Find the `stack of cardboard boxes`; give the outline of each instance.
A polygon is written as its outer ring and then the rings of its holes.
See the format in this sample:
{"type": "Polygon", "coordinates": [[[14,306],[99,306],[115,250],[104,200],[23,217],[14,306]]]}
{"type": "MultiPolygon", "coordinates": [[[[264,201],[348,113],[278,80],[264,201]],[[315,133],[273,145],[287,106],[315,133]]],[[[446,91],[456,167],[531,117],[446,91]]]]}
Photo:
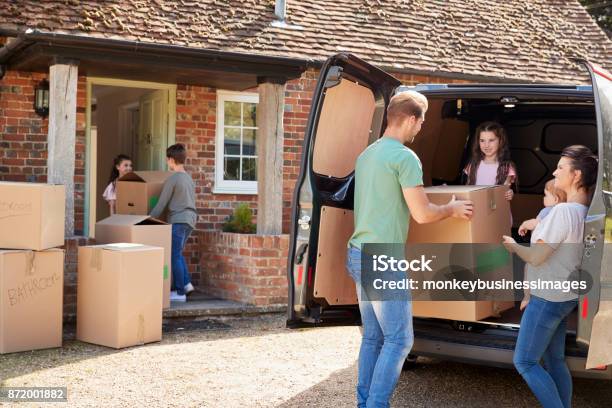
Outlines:
{"type": "Polygon", "coordinates": [[[117,183],[117,214],[100,221],[95,226],[95,240],[98,245],[79,248],[77,302],[77,339],[114,348],[121,348],[162,340],[162,309],[170,306],[171,248],[171,225],[147,216],[158,201],[164,182],[170,174],[166,172],[132,172],[120,178],[117,183]]]}
{"type": "MultiPolygon", "coordinates": [[[[120,243],[136,243],[164,248],[163,287],[163,309],[170,308],[170,296],[172,269],[171,262],[171,248],[172,230],[170,225],[163,221],[149,217],[148,215],[157,203],[165,181],[173,173],[160,171],[138,171],[129,173],[118,179],[117,184],[117,200],[116,204],[117,214],[96,223],[95,230],[95,239],[97,244],[120,243]]],[[[161,218],[165,220],[165,213],[161,218]]]]}
{"type": "Polygon", "coordinates": [[[29,183],[0,182],[0,354],[62,346],[63,284],[64,251],[56,247],[64,246],[65,198],[65,187],[60,185],[29,183]]]}

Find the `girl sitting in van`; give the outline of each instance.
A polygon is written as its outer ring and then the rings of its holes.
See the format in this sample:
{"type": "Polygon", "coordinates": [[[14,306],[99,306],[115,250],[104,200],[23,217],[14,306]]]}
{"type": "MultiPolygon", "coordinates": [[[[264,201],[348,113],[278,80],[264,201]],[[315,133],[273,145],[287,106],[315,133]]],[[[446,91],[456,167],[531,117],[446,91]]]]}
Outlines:
{"type": "MultiPolygon", "coordinates": [[[[516,184],[517,178],[516,168],[510,157],[510,151],[506,133],[502,126],[496,122],[489,121],[480,124],[476,130],[476,136],[473,141],[470,160],[464,170],[467,180],[467,185],[507,185],[511,187],[516,184]]],[[[512,200],[514,193],[512,187],[506,192],[506,200],[512,200]]]]}
{"type": "Polygon", "coordinates": [[[103,198],[108,202],[111,216],[116,213],[116,182],[118,178],[132,171],[132,162],[130,157],[120,153],[114,160],[108,185],[103,194],[103,198]]]}

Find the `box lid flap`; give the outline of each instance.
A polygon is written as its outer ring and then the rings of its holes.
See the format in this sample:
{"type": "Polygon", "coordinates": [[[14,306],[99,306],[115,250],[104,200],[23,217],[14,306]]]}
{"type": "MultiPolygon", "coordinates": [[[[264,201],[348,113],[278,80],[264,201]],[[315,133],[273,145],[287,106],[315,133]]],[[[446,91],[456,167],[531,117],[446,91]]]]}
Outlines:
{"type": "Polygon", "coordinates": [[[159,249],[162,247],[157,247],[135,243],[113,243],[111,244],[93,245],[87,247],[89,248],[105,250],[122,252],[131,251],[135,251],[150,250],[159,249]]]}
{"type": "Polygon", "coordinates": [[[503,187],[505,186],[487,185],[441,185],[437,186],[430,186],[425,188],[425,193],[446,193],[444,194],[453,193],[464,193],[486,189],[494,188],[499,187],[503,187]]]}
{"type": "Polygon", "coordinates": [[[98,225],[136,225],[146,220],[148,225],[156,224],[163,225],[167,225],[167,223],[147,215],[136,215],[116,214],[95,223],[98,225]]]}
{"type": "Polygon", "coordinates": [[[0,186],[3,185],[9,186],[9,187],[13,186],[30,187],[34,188],[46,186],[52,186],[54,187],[59,186],[63,186],[63,184],[51,183],[26,182],[1,181],[0,182],[0,186]]]}
{"type": "Polygon", "coordinates": [[[34,250],[16,249],[0,249],[0,255],[10,253],[23,253],[34,252],[38,253],[51,252],[64,252],[64,249],[58,248],[51,248],[47,249],[38,251],[34,250]]]}
{"type": "Polygon", "coordinates": [[[118,179],[118,181],[146,182],[152,183],[155,182],[163,182],[172,175],[172,172],[162,171],[137,171],[128,173],[118,179]]]}

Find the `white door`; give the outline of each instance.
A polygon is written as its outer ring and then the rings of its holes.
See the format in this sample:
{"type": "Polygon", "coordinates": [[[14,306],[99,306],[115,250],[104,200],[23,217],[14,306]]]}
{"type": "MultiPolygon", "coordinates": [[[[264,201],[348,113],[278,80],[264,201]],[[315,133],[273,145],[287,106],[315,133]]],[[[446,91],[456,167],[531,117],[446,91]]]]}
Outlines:
{"type": "Polygon", "coordinates": [[[164,90],[158,90],[145,95],[140,98],[140,127],[135,165],[137,170],[166,170],[165,157],[165,150],[168,145],[168,91],[164,90]]]}

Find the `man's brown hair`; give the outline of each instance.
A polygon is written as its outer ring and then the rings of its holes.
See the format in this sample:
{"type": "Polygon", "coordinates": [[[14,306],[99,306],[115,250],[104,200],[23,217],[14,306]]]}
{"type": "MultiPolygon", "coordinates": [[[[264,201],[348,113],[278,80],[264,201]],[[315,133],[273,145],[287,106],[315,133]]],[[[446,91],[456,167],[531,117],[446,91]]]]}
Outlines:
{"type": "Polygon", "coordinates": [[[423,116],[428,107],[428,103],[426,97],[420,93],[415,91],[405,91],[399,93],[392,97],[387,108],[387,124],[390,125],[397,124],[403,120],[411,116],[415,116],[418,119],[423,116]]]}

